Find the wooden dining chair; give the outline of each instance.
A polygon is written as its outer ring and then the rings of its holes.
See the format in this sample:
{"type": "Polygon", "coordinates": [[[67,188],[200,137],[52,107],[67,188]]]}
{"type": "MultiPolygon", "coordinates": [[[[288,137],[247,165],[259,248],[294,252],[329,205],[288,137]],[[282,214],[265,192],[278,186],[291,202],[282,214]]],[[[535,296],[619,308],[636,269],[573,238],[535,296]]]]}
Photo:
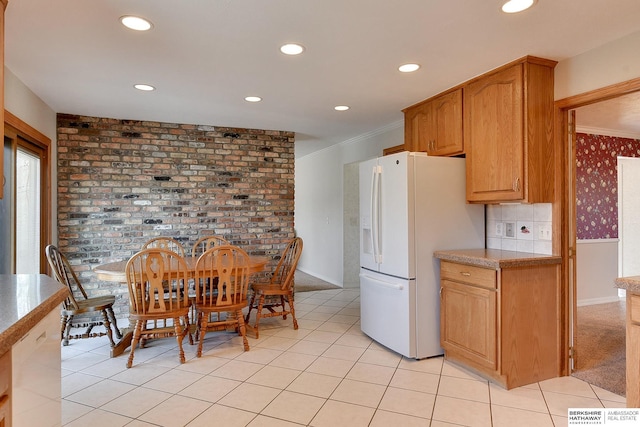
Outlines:
{"type": "MultiPolygon", "coordinates": [[[[169,250],[174,252],[183,257],[185,256],[185,251],[183,246],[180,242],[173,238],[164,236],[160,236],[149,240],[143,244],[141,249],[157,248],[169,250]]],[[[164,284],[166,289],[168,287],[168,283],[165,280],[164,284]]]]}
{"type": "Polygon", "coordinates": [[[252,328],[255,332],[256,338],[259,338],[259,327],[260,319],[277,316],[281,316],[285,320],[290,313],[293,321],[294,329],[298,329],[298,323],[295,316],[294,299],[294,276],[297,265],[303,249],[303,242],[300,237],[296,237],[289,242],[283,251],[279,261],[268,283],[256,283],[252,284],[252,295],[245,321],[248,325],[252,309],[256,308],[256,316],[255,323],[252,328]]]}
{"type": "Polygon", "coordinates": [[[227,240],[222,237],[213,235],[215,236],[205,236],[198,239],[194,244],[192,248],[192,257],[197,257],[201,255],[209,249],[218,246],[231,244],[227,240]]]}
{"type": "Polygon", "coordinates": [[[111,347],[115,346],[113,331],[118,339],[122,338],[122,334],[117,325],[117,321],[113,311],[113,305],[115,301],[115,295],[109,295],[89,297],[65,255],[55,245],[49,245],[44,249],[47,259],[56,280],[67,287],[69,291],[68,295],[62,305],[61,314],[61,339],[64,346],[69,345],[69,340],[104,336],[108,337],[111,347]],[[71,327],[78,328],[86,328],[83,334],[70,335],[71,327]],[[106,332],[92,332],[94,327],[103,325],[106,332]]]}
{"type": "Polygon", "coordinates": [[[198,258],[195,268],[196,296],[195,301],[199,334],[197,357],[201,357],[204,338],[208,330],[217,330],[224,329],[228,326],[234,327],[242,337],[245,352],[249,350],[249,345],[246,336],[246,329],[242,312],[243,308],[247,306],[247,296],[249,285],[249,258],[246,252],[237,246],[225,245],[209,249],[198,258]],[[216,314],[216,320],[211,320],[211,314],[216,314]]]}
{"type": "Polygon", "coordinates": [[[187,291],[188,285],[188,271],[186,263],[183,257],[170,250],[158,248],[149,248],[136,253],[127,263],[125,270],[128,286],[130,306],[130,320],[134,325],[133,336],[130,353],[126,367],[131,368],[136,347],[139,342],[142,349],[147,339],[168,337],[175,336],[178,344],[180,362],[185,363],[185,356],[182,343],[185,336],[189,336],[190,343],[194,344],[189,331],[189,318],[190,302],[187,291]]]}
{"type": "Polygon", "coordinates": [[[155,248],[167,249],[176,253],[183,257],[185,256],[185,251],[183,246],[180,242],[173,238],[164,236],[160,236],[149,240],[143,244],[142,249],[155,248]]]}

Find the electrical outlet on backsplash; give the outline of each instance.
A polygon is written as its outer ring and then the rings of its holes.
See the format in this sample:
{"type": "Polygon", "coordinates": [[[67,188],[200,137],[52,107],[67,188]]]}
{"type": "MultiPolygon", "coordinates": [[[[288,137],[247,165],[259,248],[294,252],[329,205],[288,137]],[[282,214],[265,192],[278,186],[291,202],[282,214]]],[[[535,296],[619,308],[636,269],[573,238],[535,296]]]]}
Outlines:
{"type": "Polygon", "coordinates": [[[549,202],[539,204],[519,204],[487,205],[486,214],[486,241],[488,249],[498,249],[552,255],[552,206],[549,202]]]}

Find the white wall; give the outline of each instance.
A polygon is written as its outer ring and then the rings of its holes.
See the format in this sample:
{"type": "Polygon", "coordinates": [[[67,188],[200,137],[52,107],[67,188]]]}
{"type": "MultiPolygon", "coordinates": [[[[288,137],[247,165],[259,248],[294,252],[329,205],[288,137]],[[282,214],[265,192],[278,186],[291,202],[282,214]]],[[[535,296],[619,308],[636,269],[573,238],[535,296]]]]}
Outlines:
{"type": "Polygon", "coordinates": [[[596,240],[581,240],[577,242],[576,251],[577,305],[579,306],[604,303],[618,301],[618,290],[614,286],[614,282],[618,275],[618,239],[598,239],[596,240]]]}
{"type": "MultiPolygon", "coordinates": [[[[403,121],[401,120],[386,127],[303,157],[296,159],[295,172],[295,226],[297,233],[304,241],[304,248],[299,264],[299,269],[336,285],[343,286],[343,175],[344,165],[380,156],[383,149],[403,143],[404,137],[403,121]]],[[[360,262],[356,258],[353,262],[360,262]]]]}
{"type": "Polygon", "coordinates": [[[640,77],[640,31],[632,34],[558,63],[555,69],[555,99],[558,100],[640,77]]]}
{"type": "Polygon", "coordinates": [[[29,125],[50,138],[54,143],[56,140],[56,113],[38,97],[7,68],[5,66],[4,73],[5,73],[4,84],[5,97],[4,102],[5,109],[13,114],[29,125]]]}
{"type": "Polygon", "coordinates": [[[57,156],[56,121],[56,113],[45,103],[38,97],[7,68],[5,66],[4,73],[4,103],[5,109],[26,123],[51,139],[51,146],[53,157],[51,160],[51,183],[52,241],[57,243],[57,156]]]}

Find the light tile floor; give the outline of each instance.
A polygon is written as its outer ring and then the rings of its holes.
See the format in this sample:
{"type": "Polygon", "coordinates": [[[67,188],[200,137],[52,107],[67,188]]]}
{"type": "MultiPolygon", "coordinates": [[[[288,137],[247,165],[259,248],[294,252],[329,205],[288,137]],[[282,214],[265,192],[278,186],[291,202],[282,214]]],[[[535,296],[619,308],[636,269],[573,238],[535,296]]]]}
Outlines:
{"type": "Polygon", "coordinates": [[[306,425],[319,427],[456,426],[567,426],[567,408],[625,407],[625,399],[572,377],[558,378],[507,391],[439,357],[417,361],[405,358],[377,344],[359,330],[359,289],[338,289],[295,294],[300,330],[294,330],[289,319],[273,318],[263,321],[260,340],[249,338],[251,350],[243,353],[240,339],[234,333],[214,332],[207,335],[202,359],[195,358],[195,348],[185,340],[186,364],[179,364],[175,339],[171,338],[152,341],[143,349],[137,349],[132,369],[125,368],[128,352],[112,360],[106,338],[76,340],[62,350],[62,413],[64,426],[207,426],[211,425],[277,427],[306,425]]]}

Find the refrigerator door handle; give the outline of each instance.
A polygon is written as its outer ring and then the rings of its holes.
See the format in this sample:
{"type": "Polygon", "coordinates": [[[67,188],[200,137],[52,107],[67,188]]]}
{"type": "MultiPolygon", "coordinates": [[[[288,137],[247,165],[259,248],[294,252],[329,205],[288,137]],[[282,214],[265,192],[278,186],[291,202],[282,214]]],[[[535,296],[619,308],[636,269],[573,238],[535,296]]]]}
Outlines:
{"type": "Polygon", "coordinates": [[[380,181],[382,169],[378,164],[373,169],[371,190],[372,188],[371,201],[371,214],[372,224],[371,228],[372,232],[373,247],[374,261],[379,264],[382,263],[382,257],[380,245],[380,181]]]}
{"type": "Polygon", "coordinates": [[[396,290],[403,290],[404,288],[403,284],[393,283],[377,279],[373,277],[363,273],[361,273],[360,276],[361,278],[365,278],[370,281],[380,286],[396,290]]]}

